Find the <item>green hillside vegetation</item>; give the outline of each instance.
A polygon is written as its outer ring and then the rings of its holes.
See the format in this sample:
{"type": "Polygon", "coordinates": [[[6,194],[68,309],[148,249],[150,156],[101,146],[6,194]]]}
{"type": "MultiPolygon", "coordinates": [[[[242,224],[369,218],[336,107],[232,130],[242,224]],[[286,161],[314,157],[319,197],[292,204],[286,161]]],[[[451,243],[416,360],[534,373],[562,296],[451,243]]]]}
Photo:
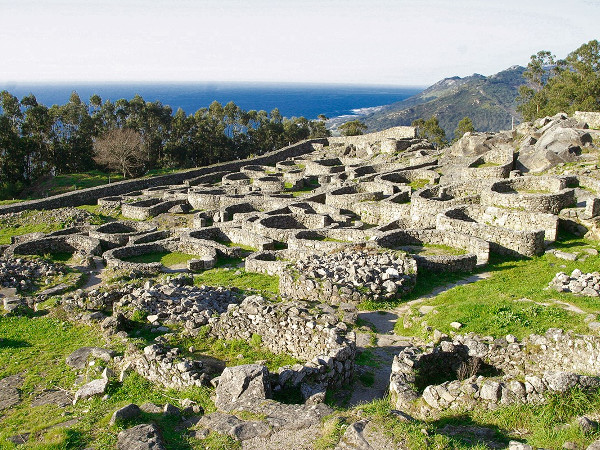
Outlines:
{"type": "Polygon", "coordinates": [[[517,65],[506,70],[488,77],[477,74],[463,78],[456,77],[444,79],[417,95],[401,102],[392,104],[361,118],[371,132],[385,129],[390,127],[410,125],[413,121],[422,118],[437,117],[448,138],[453,140],[455,128],[464,117],[470,117],[476,131],[497,131],[511,128],[513,117],[518,119],[517,104],[518,88],[526,82],[523,76],[525,68],[517,65]]]}
{"type": "Polygon", "coordinates": [[[526,120],[555,115],[561,111],[571,115],[576,111],[600,111],[600,41],[592,40],[572,52],[563,60],[558,60],[548,51],[543,50],[532,56],[524,75],[528,83],[519,89],[519,110],[526,120]]]}

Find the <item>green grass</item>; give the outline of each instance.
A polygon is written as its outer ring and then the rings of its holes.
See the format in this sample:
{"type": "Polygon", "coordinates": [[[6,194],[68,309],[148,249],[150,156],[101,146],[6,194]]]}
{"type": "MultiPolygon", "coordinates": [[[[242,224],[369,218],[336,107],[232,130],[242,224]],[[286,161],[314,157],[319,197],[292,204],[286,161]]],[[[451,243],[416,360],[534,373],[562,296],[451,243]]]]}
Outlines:
{"type": "Polygon", "coordinates": [[[11,244],[11,236],[18,236],[30,233],[39,232],[48,233],[59,230],[64,228],[64,224],[60,223],[44,223],[4,226],[0,222],[0,244],[11,244]]]}
{"type": "Polygon", "coordinates": [[[441,255],[439,254],[457,256],[467,254],[466,250],[458,248],[445,245],[437,244],[422,244],[424,245],[401,246],[400,249],[412,254],[429,255],[441,255]]]}
{"type": "MultiPolygon", "coordinates": [[[[65,357],[81,346],[107,346],[98,329],[65,321],[56,315],[44,315],[45,311],[25,316],[12,317],[0,316],[0,378],[20,373],[25,378],[21,390],[21,403],[3,412],[0,418],[0,448],[12,449],[17,447],[5,439],[16,434],[33,433],[28,443],[17,448],[59,449],[93,447],[99,449],[114,449],[118,432],[122,429],[140,423],[156,422],[159,427],[169,449],[205,448],[190,440],[176,428],[180,425],[180,418],[172,418],[158,414],[144,414],[135,421],[111,427],[108,422],[113,411],[129,403],[141,404],[149,401],[161,405],[168,402],[178,405],[177,399],[188,398],[199,403],[208,413],[216,410],[210,398],[212,390],[205,388],[191,388],[178,392],[161,388],[133,373],[127,376],[123,383],[113,382],[108,386],[108,400],[96,398],[62,408],[52,405],[32,407],[31,402],[43,389],[65,389],[73,392],[76,372],[65,364],[65,357]],[[73,418],[79,419],[76,424],[68,428],[49,428],[73,418]]],[[[90,374],[91,379],[99,377],[99,374],[90,374]]]]}
{"type": "Polygon", "coordinates": [[[315,189],[319,187],[320,187],[320,185],[317,180],[312,180],[303,187],[301,188],[296,189],[292,191],[286,191],[286,193],[291,193],[294,197],[298,197],[303,196],[308,194],[315,189]]]}
{"type": "Polygon", "coordinates": [[[293,365],[299,363],[299,360],[287,354],[275,354],[266,349],[262,344],[262,340],[261,336],[255,334],[250,341],[238,339],[230,340],[219,339],[208,334],[208,328],[204,327],[196,337],[189,337],[179,341],[179,345],[183,348],[195,347],[193,354],[188,351],[184,354],[196,359],[201,359],[207,355],[225,362],[229,366],[234,366],[246,364],[251,364],[257,361],[266,361],[266,365],[272,373],[276,373],[278,368],[285,365],[293,365]]]}
{"type": "Polygon", "coordinates": [[[241,268],[218,267],[213,269],[207,270],[195,276],[193,281],[197,285],[220,286],[239,288],[244,291],[257,291],[262,294],[269,297],[276,296],[279,294],[279,277],[256,273],[247,272],[241,268]]]}
{"type": "Polygon", "coordinates": [[[316,450],[332,449],[336,447],[344,432],[347,425],[346,421],[344,417],[334,417],[325,422],[321,435],[314,443],[313,448],[316,450]]]}
{"type": "Polygon", "coordinates": [[[38,313],[30,317],[20,316],[14,317],[0,316],[0,335],[2,339],[0,343],[0,378],[19,373],[25,373],[25,381],[22,391],[25,396],[39,389],[55,387],[69,388],[74,380],[74,376],[70,369],[64,364],[64,358],[77,348],[86,345],[103,345],[103,339],[89,327],[82,325],[75,325],[56,317],[42,316],[38,313]]]}
{"type": "MultiPolygon", "coordinates": [[[[600,263],[600,256],[590,256],[584,261],[567,262],[549,255],[527,259],[504,258],[492,255],[489,265],[481,270],[491,272],[491,279],[456,287],[418,305],[433,305],[438,313],[430,312],[423,317],[429,326],[447,333],[451,331],[450,322],[456,321],[462,323],[461,333],[473,332],[485,335],[500,336],[510,333],[520,337],[533,333],[544,333],[548,328],[555,327],[573,330],[577,332],[587,332],[587,327],[583,320],[585,315],[566,311],[561,307],[553,304],[552,299],[569,303],[589,312],[600,310],[600,299],[591,297],[579,297],[569,293],[562,293],[545,289],[557,272],[562,271],[569,273],[577,267],[584,272],[596,271],[600,263]],[[550,304],[544,306],[534,302],[550,304]],[[532,301],[519,301],[524,298],[532,301]]],[[[465,274],[440,274],[436,279],[420,273],[415,291],[408,298],[415,298],[431,291],[435,286],[453,282],[465,276],[465,274]]],[[[581,250],[594,244],[581,239],[568,238],[556,244],[557,248],[568,251],[581,250]]],[[[399,320],[396,325],[396,333],[403,335],[424,336],[423,328],[418,322],[408,328],[403,328],[403,321],[399,320]]]]}
{"type": "Polygon", "coordinates": [[[174,173],[178,171],[178,169],[168,168],[162,168],[160,169],[156,169],[148,170],[144,175],[144,177],[152,177],[157,176],[174,173]]]}
{"type": "Polygon", "coordinates": [[[17,203],[25,200],[15,199],[9,199],[7,200],[0,200],[0,205],[7,205],[17,203]]]}
{"type": "Polygon", "coordinates": [[[430,180],[428,179],[418,179],[409,183],[409,187],[410,186],[412,191],[415,191],[423,188],[429,184],[430,180]]]}
{"type": "Polygon", "coordinates": [[[215,241],[230,248],[236,247],[248,252],[252,253],[258,251],[258,249],[254,247],[229,241],[219,240],[215,241]]]}
{"type": "Polygon", "coordinates": [[[138,263],[148,263],[159,262],[166,267],[171,267],[187,263],[190,260],[196,258],[200,258],[199,256],[176,252],[155,252],[151,253],[124,258],[124,261],[138,263]]]}
{"type": "Polygon", "coordinates": [[[536,405],[520,405],[502,406],[495,410],[477,408],[471,411],[447,411],[438,418],[425,421],[419,420],[408,423],[396,418],[391,413],[393,407],[388,398],[380,399],[357,407],[353,410],[340,415],[356,414],[361,418],[369,418],[379,429],[381,434],[390,438],[405,448],[418,450],[426,448],[439,449],[485,449],[490,448],[479,440],[478,436],[468,432],[451,435],[445,434],[443,430],[445,426],[484,427],[492,430],[493,440],[507,448],[509,440],[518,440],[538,448],[561,448],[566,441],[575,442],[579,448],[585,448],[592,442],[600,438],[600,429],[585,435],[577,425],[565,426],[565,424],[572,424],[575,418],[582,415],[593,416],[600,412],[600,390],[585,392],[578,389],[565,393],[553,393],[546,395],[546,404],[536,405]]]}
{"type": "Polygon", "coordinates": [[[99,225],[116,220],[137,220],[133,219],[127,218],[121,214],[121,210],[120,208],[112,210],[111,209],[103,208],[99,205],[82,205],[75,208],[77,208],[88,212],[94,216],[90,221],[92,224],[99,225]]]}
{"type": "Polygon", "coordinates": [[[95,170],[89,172],[59,175],[52,177],[45,177],[39,182],[24,190],[22,194],[32,198],[42,198],[46,196],[50,196],[87,188],[108,184],[110,179],[111,183],[123,180],[122,174],[110,174],[95,170]]]}
{"type": "Polygon", "coordinates": [[[358,378],[361,383],[362,384],[366,387],[372,387],[374,384],[375,380],[375,376],[374,372],[370,371],[366,371],[362,373],[361,373],[358,378]]]}
{"type": "Polygon", "coordinates": [[[355,359],[355,363],[358,365],[371,367],[376,368],[381,367],[382,363],[370,349],[366,349],[358,352],[355,359]]]}

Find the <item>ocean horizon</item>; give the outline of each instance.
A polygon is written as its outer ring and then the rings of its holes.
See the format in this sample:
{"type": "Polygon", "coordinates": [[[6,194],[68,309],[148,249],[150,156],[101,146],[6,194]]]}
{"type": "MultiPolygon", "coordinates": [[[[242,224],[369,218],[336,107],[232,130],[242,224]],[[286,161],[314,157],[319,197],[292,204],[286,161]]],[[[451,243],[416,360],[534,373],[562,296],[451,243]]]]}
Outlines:
{"type": "Polygon", "coordinates": [[[316,119],[321,113],[330,118],[355,114],[359,110],[385,105],[404,100],[423,91],[426,87],[414,86],[346,85],[326,84],[214,82],[188,83],[104,83],[100,82],[88,83],[42,83],[24,82],[22,83],[0,83],[0,90],[6,90],[20,99],[25,95],[34,94],[38,102],[48,106],[55,104],[65,104],[73,91],[77,92],[82,100],[87,103],[92,95],[97,94],[104,100],[115,101],[122,98],[129,100],[138,94],[147,102],[159,101],[164,105],[169,105],[175,112],[179,107],[189,115],[204,107],[208,107],[215,100],[225,105],[231,100],[243,110],[264,110],[268,112],[278,107],[281,114],[287,118],[303,116],[309,119],[316,119]]]}

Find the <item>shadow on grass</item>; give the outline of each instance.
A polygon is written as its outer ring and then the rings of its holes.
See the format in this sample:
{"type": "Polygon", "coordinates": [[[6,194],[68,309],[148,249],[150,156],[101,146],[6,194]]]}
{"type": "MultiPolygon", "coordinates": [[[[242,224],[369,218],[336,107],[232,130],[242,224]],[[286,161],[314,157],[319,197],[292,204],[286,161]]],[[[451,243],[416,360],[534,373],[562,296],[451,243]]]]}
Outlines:
{"type": "Polygon", "coordinates": [[[24,348],[33,346],[29,343],[29,342],[21,340],[10,339],[4,338],[0,338],[0,349],[9,348],[24,348]]]}
{"type": "Polygon", "coordinates": [[[460,444],[467,447],[480,447],[483,443],[486,447],[497,448],[505,448],[511,439],[507,436],[507,431],[495,425],[483,424],[476,422],[469,416],[464,414],[447,418],[443,418],[431,423],[435,433],[440,435],[444,435],[460,442],[460,444]]]}

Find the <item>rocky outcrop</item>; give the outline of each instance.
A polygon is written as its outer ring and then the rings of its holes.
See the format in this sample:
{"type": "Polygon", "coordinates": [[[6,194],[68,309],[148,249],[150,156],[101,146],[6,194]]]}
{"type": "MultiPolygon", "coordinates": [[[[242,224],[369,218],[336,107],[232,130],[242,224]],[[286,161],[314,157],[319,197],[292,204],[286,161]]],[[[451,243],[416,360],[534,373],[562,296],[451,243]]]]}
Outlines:
{"type": "Polygon", "coordinates": [[[142,424],[122,431],[118,434],[117,441],[117,450],[165,450],[166,448],[157,426],[153,424],[142,424]]]}
{"type": "Polygon", "coordinates": [[[522,143],[517,161],[517,167],[524,172],[542,172],[562,163],[574,162],[584,147],[592,144],[592,136],[583,128],[585,124],[569,117],[564,114],[560,113],[552,117],[546,117],[535,122],[532,130],[522,126],[516,130],[527,131],[521,142],[522,143]]]}
{"type": "Polygon", "coordinates": [[[271,392],[270,383],[268,380],[269,373],[267,367],[256,364],[250,364],[226,368],[220,377],[216,391],[215,405],[218,409],[226,411],[241,409],[245,406],[271,397],[271,392]]]}

